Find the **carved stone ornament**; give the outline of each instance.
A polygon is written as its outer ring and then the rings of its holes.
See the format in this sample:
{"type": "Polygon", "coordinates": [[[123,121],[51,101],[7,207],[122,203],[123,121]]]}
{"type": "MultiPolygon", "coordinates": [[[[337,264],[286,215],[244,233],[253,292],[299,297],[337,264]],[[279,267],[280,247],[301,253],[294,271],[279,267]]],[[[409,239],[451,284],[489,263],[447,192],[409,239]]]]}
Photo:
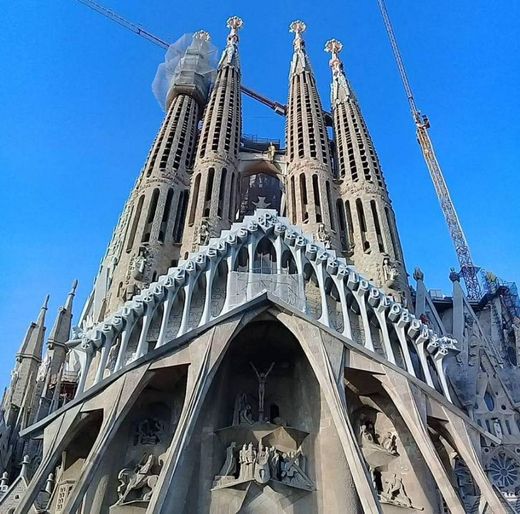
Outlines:
{"type": "Polygon", "coordinates": [[[306,472],[306,459],[301,449],[290,451],[283,451],[275,447],[264,446],[261,440],[256,446],[251,441],[237,450],[237,442],[231,442],[226,451],[226,458],[219,474],[215,476],[214,489],[219,489],[232,487],[245,482],[253,481],[260,485],[264,485],[271,481],[276,481],[293,488],[310,491],[314,489],[314,485],[306,472]]]}
{"type": "Polygon", "coordinates": [[[162,420],[155,418],[145,418],[137,423],[134,434],[134,445],[156,445],[160,443],[165,433],[165,425],[162,420]]]}
{"type": "Polygon", "coordinates": [[[394,286],[398,280],[399,274],[399,270],[396,262],[391,260],[389,256],[384,256],[383,261],[382,267],[383,275],[384,285],[390,288],[394,286]]]}
{"type": "Polygon", "coordinates": [[[406,508],[417,510],[422,510],[424,509],[412,505],[412,500],[408,497],[403,484],[402,478],[393,473],[391,477],[385,480],[385,484],[383,490],[380,494],[380,499],[382,503],[386,503],[406,508]]]}
{"type": "Polygon", "coordinates": [[[117,493],[119,498],[115,505],[124,505],[141,502],[147,503],[151,498],[154,489],[157,483],[160,470],[163,463],[163,455],[158,458],[151,454],[145,453],[139,463],[133,468],[123,468],[118,475],[119,485],[117,489],[117,493]]]}
{"type": "Polygon", "coordinates": [[[331,237],[323,223],[319,223],[318,230],[316,235],[317,241],[322,242],[326,249],[330,249],[331,247],[331,237]]]}

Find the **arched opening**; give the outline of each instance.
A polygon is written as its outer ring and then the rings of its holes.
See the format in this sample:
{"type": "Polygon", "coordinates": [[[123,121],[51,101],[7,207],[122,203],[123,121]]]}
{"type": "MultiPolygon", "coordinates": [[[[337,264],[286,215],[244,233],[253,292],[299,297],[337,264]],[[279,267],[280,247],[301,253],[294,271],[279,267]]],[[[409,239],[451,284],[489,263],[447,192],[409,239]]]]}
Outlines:
{"type": "Polygon", "coordinates": [[[325,284],[325,290],[327,294],[327,304],[330,326],[340,332],[342,332],[344,327],[343,315],[340,296],[336,285],[330,277],[327,277],[325,284]]]}
{"type": "Polygon", "coordinates": [[[281,261],[281,265],[282,273],[291,274],[295,274],[298,272],[296,262],[292,253],[289,249],[285,249],[282,254],[281,261]]]}
{"type": "Polygon", "coordinates": [[[234,265],[234,271],[243,272],[247,272],[249,267],[249,257],[248,250],[246,246],[242,246],[239,251],[236,257],[234,265]]]}
{"type": "Polygon", "coordinates": [[[330,218],[330,225],[332,230],[334,231],[336,230],[335,215],[333,207],[332,197],[331,193],[330,182],[326,181],[326,190],[328,207],[330,218]]]}
{"type": "Polygon", "coordinates": [[[367,238],[367,227],[364,210],[363,205],[361,199],[358,198],[356,201],[356,206],[359,224],[363,249],[364,253],[370,253],[370,243],[367,238]]]}
{"type": "Polygon", "coordinates": [[[319,285],[316,274],[313,267],[310,263],[306,263],[303,270],[305,291],[306,311],[311,317],[317,320],[321,318],[322,314],[322,305],[319,285]]]}
{"type": "Polygon", "coordinates": [[[225,303],[226,298],[228,274],[228,265],[226,259],[222,259],[218,265],[213,281],[211,293],[211,317],[217,317],[221,313],[225,303]]]}
{"type": "Polygon", "coordinates": [[[184,305],[185,301],[185,291],[182,286],[177,292],[171,309],[167,326],[165,337],[165,343],[175,339],[179,331],[181,325],[184,305]]]}
{"type": "Polygon", "coordinates": [[[174,195],[173,189],[169,188],[166,199],[160,226],[158,240],[160,242],[164,242],[167,229],[168,222],[170,217],[170,213],[173,197],[173,193],[174,195]]]}
{"type": "Polygon", "coordinates": [[[242,176],[240,183],[240,196],[241,200],[240,209],[240,220],[246,215],[253,214],[256,209],[275,209],[279,214],[281,211],[282,185],[277,175],[271,172],[260,171],[260,172],[242,176]]]}
{"type": "Polygon", "coordinates": [[[197,203],[199,194],[201,177],[200,173],[196,175],[193,188],[193,193],[191,206],[189,218],[189,225],[193,227],[197,207],[197,203]]]}
{"type": "Polygon", "coordinates": [[[346,251],[348,248],[348,239],[346,223],[344,208],[342,200],[338,199],[336,203],[336,207],[337,217],[339,225],[339,233],[342,251],[346,251]]]}
{"type": "Polygon", "coordinates": [[[253,269],[257,272],[265,274],[272,274],[277,272],[276,252],[273,243],[267,237],[263,237],[256,246],[253,269]]]}
{"type": "Polygon", "coordinates": [[[214,177],[215,173],[215,170],[212,166],[208,171],[206,186],[204,205],[203,216],[206,217],[210,216],[211,208],[211,203],[213,188],[214,177]]]}
{"type": "Polygon", "coordinates": [[[318,178],[317,174],[312,174],[312,181],[313,195],[316,217],[316,222],[318,223],[322,222],[322,214],[321,209],[320,194],[318,178]]]}
{"type": "MultiPolygon", "coordinates": [[[[207,484],[215,484],[212,493],[212,502],[219,502],[229,511],[228,493],[235,491],[226,488],[226,482],[240,479],[241,484],[254,483],[254,475],[249,475],[249,468],[239,459],[239,452],[245,447],[260,455],[267,447],[279,465],[273,465],[265,479],[266,488],[259,488],[254,502],[261,502],[262,510],[270,501],[269,486],[281,487],[298,495],[298,509],[307,512],[316,512],[315,482],[319,479],[328,484],[337,470],[332,470],[318,462],[319,449],[331,441],[340,448],[339,438],[334,426],[325,433],[319,428],[330,416],[328,405],[324,402],[314,373],[298,341],[286,327],[265,311],[258,319],[247,324],[231,341],[200,409],[201,413],[193,429],[194,436],[187,443],[186,452],[194,458],[180,461],[180,476],[190,476],[191,480],[185,481],[184,512],[197,512],[200,501],[192,491],[207,491],[207,484]],[[291,486],[291,480],[283,471],[290,458],[299,458],[298,471],[299,487],[291,486]],[[213,466],[203,465],[208,454],[212,456],[213,466]],[[262,429],[261,443],[256,435],[262,429]],[[209,438],[204,434],[218,434],[209,438]]],[[[167,498],[163,507],[169,512],[175,512],[175,499],[167,498]]],[[[331,492],[323,491],[325,501],[335,501],[331,492]]],[[[341,453],[336,458],[347,468],[345,456],[341,453]]]]}
{"type": "Polygon", "coordinates": [[[354,241],[353,222],[351,208],[348,199],[345,203],[346,224],[347,226],[347,249],[353,248],[354,241]]]}
{"type": "Polygon", "coordinates": [[[197,327],[199,324],[203,314],[205,303],[207,282],[205,273],[201,273],[198,277],[192,292],[191,301],[188,316],[189,316],[187,330],[190,330],[197,327]]]}
{"type": "Polygon", "coordinates": [[[182,237],[184,229],[186,213],[188,204],[189,194],[187,190],[182,190],[180,193],[178,203],[177,210],[175,214],[175,219],[174,221],[172,235],[173,243],[179,243],[182,241],[182,237]]]}
{"type": "Polygon", "coordinates": [[[223,206],[226,202],[225,191],[226,193],[227,168],[223,168],[222,171],[220,180],[218,210],[217,215],[222,218],[223,206]]]}
{"type": "Polygon", "coordinates": [[[139,199],[133,220],[129,236],[126,248],[126,252],[129,253],[133,246],[141,214],[143,204],[144,200],[144,194],[139,199]]]}
{"type": "Polygon", "coordinates": [[[377,208],[375,201],[371,199],[370,203],[376,234],[378,245],[379,251],[383,253],[385,252],[385,249],[381,229],[377,208]]]}
{"type": "Polygon", "coordinates": [[[300,192],[301,214],[302,218],[301,219],[302,223],[306,223],[309,221],[308,206],[307,194],[306,179],[305,174],[301,173],[299,178],[300,186],[300,192]]]}
{"type": "Polygon", "coordinates": [[[87,413],[78,423],[74,437],[61,454],[61,462],[59,465],[59,474],[53,474],[59,477],[48,508],[50,512],[62,512],[72,492],[76,486],[80,471],[84,466],[94,445],[102,424],[103,418],[103,410],[97,410],[87,413]]]}
{"type": "Polygon", "coordinates": [[[151,233],[158,203],[159,193],[159,189],[157,188],[153,191],[149,206],[148,213],[141,241],[144,242],[150,242],[151,233]]]}

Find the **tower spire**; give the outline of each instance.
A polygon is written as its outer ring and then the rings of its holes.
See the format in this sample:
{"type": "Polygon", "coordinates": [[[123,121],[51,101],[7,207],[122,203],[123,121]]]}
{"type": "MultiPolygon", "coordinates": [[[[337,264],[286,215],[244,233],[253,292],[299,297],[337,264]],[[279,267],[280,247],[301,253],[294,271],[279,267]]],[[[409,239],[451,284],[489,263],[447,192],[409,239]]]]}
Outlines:
{"type": "Polygon", "coordinates": [[[196,250],[198,246],[207,244],[210,237],[230,227],[236,210],[238,173],[238,156],[240,148],[241,130],[241,94],[240,90],[241,78],[238,44],[239,40],[239,31],[243,26],[243,20],[235,15],[228,19],[226,24],[229,29],[226,46],[219,62],[215,82],[205,110],[192,179],[188,215],[185,221],[185,235],[181,252],[182,258],[187,258],[189,253],[196,250]]]}
{"type": "Polygon", "coordinates": [[[331,39],[325,43],[325,50],[332,55],[329,63],[332,73],[331,98],[337,157],[338,177],[340,181],[339,191],[342,200],[338,205],[340,224],[344,226],[342,243],[354,265],[370,279],[393,294],[399,300],[408,300],[409,290],[395,218],[378,158],[359,105],[347,78],[339,54],[344,46],[338,39],[331,39]]]}
{"type": "Polygon", "coordinates": [[[83,311],[81,322],[84,327],[96,323],[114,311],[178,262],[183,235],[184,220],[188,203],[190,178],[193,167],[198,133],[198,124],[208,96],[212,66],[211,57],[213,50],[208,32],[198,31],[194,35],[191,43],[178,63],[170,81],[166,102],[167,113],[139,177],[121,216],[102,264],[92,293],[83,311]]]}
{"type": "Polygon", "coordinates": [[[289,95],[287,113],[286,133],[288,166],[287,170],[289,199],[288,204],[288,214],[293,223],[306,226],[306,231],[314,233],[318,239],[330,246],[339,247],[338,228],[334,211],[337,195],[332,173],[330,150],[324,115],[313,72],[305,48],[303,36],[306,26],[302,20],[291,22],[289,29],[294,35],[293,45],[294,49],[289,76],[289,95]]]}

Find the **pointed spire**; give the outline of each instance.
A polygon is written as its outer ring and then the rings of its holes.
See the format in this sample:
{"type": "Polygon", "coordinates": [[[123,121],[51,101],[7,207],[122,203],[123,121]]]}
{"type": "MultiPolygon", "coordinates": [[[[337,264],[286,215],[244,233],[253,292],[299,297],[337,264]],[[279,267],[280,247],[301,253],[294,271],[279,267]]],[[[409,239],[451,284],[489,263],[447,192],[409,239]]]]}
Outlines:
{"type": "Polygon", "coordinates": [[[226,48],[224,50],[219,64],[219,68],[227,65],[239,68],[240,66],[238,51],[238,45],[239,39],[238,32],[243,26],[243,20],[237,16],[233,16],[228,19],[226,24],[230,31],[227,40],[226,48]]]}
{"type": "Polygon", "coordinates": [[[353,92],[344,72],[343,64],[338,54],[343,50],[343,45],[338,39],[331,39],[325,43],[325,51],[332,54],[329,63],[333,76],[333,81],[331,87],[331,101],[333,105],[349,98],[349,97],[353,97],[353,92]]]}
{"type": "Polygon", "coordinates": [[[306,29],[306,24],[300,20],[296,20],[291,23],[289,27],[289,32],[294,33],[294,38],[293,43],[294,51],[291,64],[290,75],[303,72],[305,70],[312,71],[309,59],[305,50],[305,43],[302,36],[306,29]]]}
{"type": "Polygon", "coordinates": [[[36,322],[31,323],[17,355],[17,357],[29,356],[41,360],[45,330],[45,318],[48,307],[49,295],[47,295],[40,310],[40,312],[36,322]]]}
{"type": "Polygon", "coordinates": [[[65,302],[64,306],[59,309],[56,319],[49,335],[47,344],[49,349],[53,349],[56,344],[65,344],[69,338],[71,328],[72,316],[73,300],[77,289],[78,281],[74,280],[70,291],[65,302]]]}

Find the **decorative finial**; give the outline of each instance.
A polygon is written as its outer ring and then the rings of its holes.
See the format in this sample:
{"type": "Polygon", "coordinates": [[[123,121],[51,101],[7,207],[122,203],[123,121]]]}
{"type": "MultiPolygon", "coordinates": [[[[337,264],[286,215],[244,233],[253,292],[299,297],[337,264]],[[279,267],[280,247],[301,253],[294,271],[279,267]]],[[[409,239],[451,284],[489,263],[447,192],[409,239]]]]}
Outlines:
{"type": "Polygon", "coordinates": [[[45,298],[41,309],[43,310],[47,310],[48,308],[48,304],[50,296],[48,293],[45,298]]]}
{"type": "Polygon", "coordinates": [[[78,280],[76,279],[75,279],[72,284],[71,290],[69,294],[71,295],[75,295],[78,284],[78,280]]]}
{"type": "Polygon", "coordinates": [[[238,31],[242,28],[244,23],[242,19],[236,16],[233,16],[227,19],[226,25],[230,30],[228,37],[228,43],[238,43],[238,31]]]}
{"type": "Polygon", "coordinates": [[[417,281],[423,281],[424,279],[424,274],[422,271],[419,267],[416,267],[413,273],[413,278],[417,281]]]}
{"type": "Polygon", "coordinates": [[[21,463],[21,467],[20,476],[27,477],[28,475],[28,468],[30,463],[30,459],[28,455],[24,455],[23,459],[21,463]]]}
{"type": "Polygon", "coordinates": [[[460,274],[459,272],[458,274],[454,268],[450,268],[450,270],[449,279],[453,282],[460,282],[460,274]]]}
{"type": "Polygon", "coordinates": [[[289,27],[289,32],[295,33],[294,43],[295,48],[299,49],[302,47],[303,43],[302,33],[306,30],[306,24],[300,20],[296,20],[291,23],[289,27]]]}
{"type": "Polygon", "coordinates": [[[343,48],[343,44],[339,40],[335,39],[331,39],[326,42],[324,50],[329,53],[331,53],[331,58],[329,64],[333,71],[337,72],[341,71],[342,65],[341,61],[339,57],[339,54],[343,48]]]}
{"type": "Polygon", "coordinates": [[[207,31],[201,30],[199,30],[193,34],[193,39],[195,40],[199,40],[209,42],[211,39],[210,35],[207,31]]]}

